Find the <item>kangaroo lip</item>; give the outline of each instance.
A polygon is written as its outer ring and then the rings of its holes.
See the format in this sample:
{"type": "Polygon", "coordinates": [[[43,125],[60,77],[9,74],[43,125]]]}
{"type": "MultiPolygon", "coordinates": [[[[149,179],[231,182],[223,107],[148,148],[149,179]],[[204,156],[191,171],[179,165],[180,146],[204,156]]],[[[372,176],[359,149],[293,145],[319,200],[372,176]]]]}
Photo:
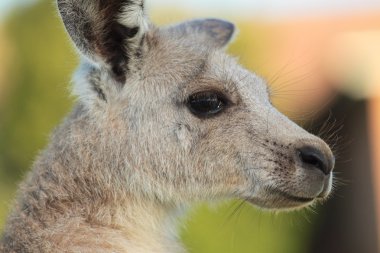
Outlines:
{"type": "Polygon", "coordinates": [[[304,203],[311,202],[316,198],[305,197],[297,196],[295,196],[284,191],[282,191],[278,189],[269,189],[269,191],[270,193],[278,195],[295,202],[300,202],[304,203]]]}

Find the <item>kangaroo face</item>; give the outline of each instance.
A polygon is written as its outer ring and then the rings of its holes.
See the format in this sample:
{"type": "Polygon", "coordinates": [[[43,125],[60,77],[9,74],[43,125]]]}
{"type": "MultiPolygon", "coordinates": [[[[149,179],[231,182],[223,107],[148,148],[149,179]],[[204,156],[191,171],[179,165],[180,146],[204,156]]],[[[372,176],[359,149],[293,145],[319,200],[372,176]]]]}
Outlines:
{"type": "MultiPolygon", "coordinates": [[[[145,18],[144,5],[141,0],[129,1],[112,1],[58,0],[58,5],[67,30],[83,57],[82,65],[76,76],[74,91],[99,129],[109,132],[115,129],[112,142],[123,157],[120,170],[124,173],[126,191],[165,202],[176,203],[232,197],[242,198],[258,206],[266,208],[292,208],[307,205],[318,199],[327,197],[331,189],[334,158],[330,149],[321,139],[308,133],[279,112],[271,105],[267,84],[261,78],[245,69],[225,53],[223,49],[231,39],[235,27],[226,21],[209,19],[190,21],[170,27],[156,28],[145,18]]],[[[99,137],[99,144],[110,142],[105,134],[99,137]]]]}

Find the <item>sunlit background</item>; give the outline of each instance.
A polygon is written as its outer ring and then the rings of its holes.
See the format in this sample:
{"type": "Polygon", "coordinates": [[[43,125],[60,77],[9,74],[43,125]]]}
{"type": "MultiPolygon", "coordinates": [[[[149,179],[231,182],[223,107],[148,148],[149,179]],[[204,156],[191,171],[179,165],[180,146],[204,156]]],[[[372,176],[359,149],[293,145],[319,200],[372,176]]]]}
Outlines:
{"type": "MultiPolygon", "coordinates": [[[[237,201],[210,207],[204,204],[191,211],[189,218],[183,221],[182,238],[191,253],[221,253],[228,252],[249,253],[379,253],[380,205],[380,88],[380,0],[374,0],[207,0],[148,0],[149,11],[153,21],[159,24],[174,23],[186,18],[211,17],[226,18],[236,23],[240,30],[239,35],[229,50],[243,65],[267,79],[273,91],[273,102],[287,115],[310,130],[326,139],[333,146],[337,156],[336,174],[339,179],[333,197],[326,203],[313,209],[290,214],[269,214],[237,201]]],[[[0,0],[0,231],[3,226],[18,184],[30,167],[36,155],[47,143],[49,134],[69,111],[74,102],[69,90],[70,76],[79,62],[59,20],[52,0],[0,0]]]]}

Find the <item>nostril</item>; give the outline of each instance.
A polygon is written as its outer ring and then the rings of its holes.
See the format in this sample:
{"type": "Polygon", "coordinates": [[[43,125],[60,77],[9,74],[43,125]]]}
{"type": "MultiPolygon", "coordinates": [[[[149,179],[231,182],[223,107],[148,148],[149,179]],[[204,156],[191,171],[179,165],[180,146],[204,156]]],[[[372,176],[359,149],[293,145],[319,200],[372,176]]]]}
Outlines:
{"type": "Polygon", "coordinates": [[[301,159],[302,162],[306,164],[311,165],[322,170],[324,170],[324,166],[323,162],[316,154],[312,153],[301,153],[300,151],[299,155],[301,159]]]}
{"type": "Polygon", "coordinates": [[[328,175],[332,170],[333,164],[332,158],[330,159],[319,150],[315,148],[310,146],[306,146],[298,150],[298,154],[301,161],[304,165],[315,168],[321,170],[324,174],[328,175]]]}

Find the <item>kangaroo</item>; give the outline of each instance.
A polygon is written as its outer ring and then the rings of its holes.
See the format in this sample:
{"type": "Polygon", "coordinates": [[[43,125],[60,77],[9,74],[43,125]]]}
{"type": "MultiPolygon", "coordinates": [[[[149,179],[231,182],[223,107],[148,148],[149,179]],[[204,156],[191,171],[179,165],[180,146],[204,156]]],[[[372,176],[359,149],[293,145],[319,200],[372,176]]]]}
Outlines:
{"type": "Polygon", "coordinates": [[[215,19],[198,19],[164,27],[157,27],[147,19],[143,0],[57,0],[58,9],[66,29],[81,56],[81,64],[73,79],[73,92],[78,98],[75,108],[53,134],[50,143],[35,162],[32,171],[21,185],[16,203],[10,216],[0,245],[1,253],[18,252],[28,253],[61,252],[174,253],[185,252],[176,234],[176,220],[192,204],[199,201],[213,201],[232,198],[242,199],[258,207],[270,210],[279,210],[305,207],[328,196],[332,188],[334,157],[328,145],[319,138],[304,130],[274,108],[270,99],[270,90],[263,79],[240,66],[235,59],[225,54],[225,49],[234,36],[235,26],[227,21],[215,19]]]}

